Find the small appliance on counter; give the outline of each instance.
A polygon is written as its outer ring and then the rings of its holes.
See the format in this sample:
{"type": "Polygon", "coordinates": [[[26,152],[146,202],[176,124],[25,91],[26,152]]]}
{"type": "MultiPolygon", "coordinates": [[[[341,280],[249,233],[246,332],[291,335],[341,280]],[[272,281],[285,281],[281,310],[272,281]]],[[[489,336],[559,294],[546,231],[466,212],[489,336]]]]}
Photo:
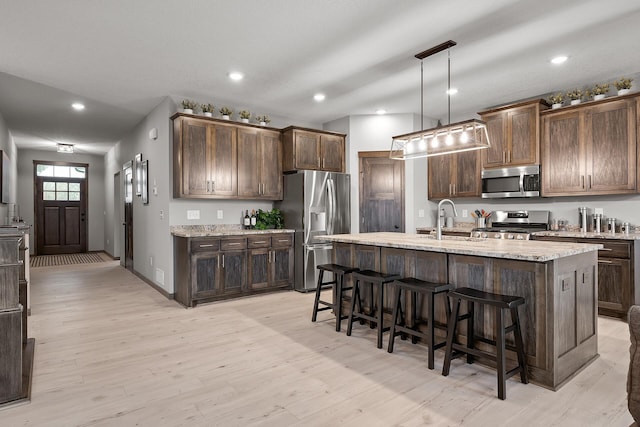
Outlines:
{"type": "Polygon", "coordinates": [[[584,233],[588,231],[588,224],[589,208],[587,207],[580,207],[578,208],[579,212],[579,221],[578,223],[580,227],[580,231],[584,233]]]}

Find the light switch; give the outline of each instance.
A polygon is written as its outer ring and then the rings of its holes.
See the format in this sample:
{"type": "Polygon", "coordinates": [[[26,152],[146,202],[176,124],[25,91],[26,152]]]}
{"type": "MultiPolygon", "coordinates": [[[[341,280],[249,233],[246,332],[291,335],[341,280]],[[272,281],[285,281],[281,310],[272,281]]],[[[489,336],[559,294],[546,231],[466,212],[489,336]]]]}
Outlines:
{"type": "Polygon", "coordinates": [[[160,218],[161,220],[164,219],[164,211],[162,210],[160,210],[160,218]]]}
{"type": "Polygon", "coordinates": [[[419,209],[418,213],[418,217],[420,218],[424,218],[425,213],[424,209],[419,209]]]}
{"type": "Polygon", "coordinates": [[[223,210],[217,210],[217,219],[223,219],[223,210]]]}
{"type": "Polygon", "coordinates": [[[187,210],[187,219],[190,220],[196,220],[200,219],[200,211],[198,210],[187,210]]]}
{"type": "Polygon", "coordinates": [[[463,209],[462,212],[462,217],[464,218],[468,217],[468,211],[467,209],[463,209]]]}

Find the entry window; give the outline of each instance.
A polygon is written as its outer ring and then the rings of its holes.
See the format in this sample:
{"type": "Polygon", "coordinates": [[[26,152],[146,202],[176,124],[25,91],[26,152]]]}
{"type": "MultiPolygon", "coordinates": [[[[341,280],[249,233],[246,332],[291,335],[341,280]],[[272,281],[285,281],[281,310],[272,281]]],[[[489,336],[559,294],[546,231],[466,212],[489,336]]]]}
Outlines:
{"type": "Polygon", "coordinates": [[[48,181],[43,181],[43,200],[52,201],[81,201],[80,192],[80,183],[74,182],[62,182],[58,181],[54,182],[48,181]]]}
{"type": "Polygon", "coordinates": [[[37,176],[48,177],[73,178],[86,178],[86,167],[80,166],[64,166],[44,164],[36,164],[36,172],[37,176]]]}

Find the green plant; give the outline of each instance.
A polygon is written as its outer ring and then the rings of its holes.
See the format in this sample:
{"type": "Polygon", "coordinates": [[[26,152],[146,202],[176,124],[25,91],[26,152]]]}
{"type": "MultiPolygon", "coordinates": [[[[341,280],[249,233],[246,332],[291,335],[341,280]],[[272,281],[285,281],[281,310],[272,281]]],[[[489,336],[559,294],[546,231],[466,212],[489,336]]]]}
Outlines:
{"type": "Polygon", "coordinates": [[[551,104],[562,104],[564,100],[564,96],[562,93],[558,93],[554,95],[551,95],[549,98],[549,102],[550,100],[551,104]]]}
{"type": "Polygon", "coordinates": [[[256,224],[255,228],[260,230],[271,229],[282,229],[284,226],[284,219],[282,213],[279,209],[275,208],[270,211],[263,211],[262,209],[258,209],[256,216],[256,224]]]}
{"type": "Polygon", "coordinates": [[[221,107],[219,111],[221,115],[226,115],[230,116],[233,114],[233,110],[225,106],[226,107],[221,107]]]}
{"type": "Polygon", "coordinates": [[[607,83],[603,84],[596,84],[591,90],[591,94],[594,95],[600,95],[608,93],[610,87],[611,86],[607,83]]]}
{"type": "Polygon", "coordinates": [[[212,113],[215,111],[215,107],[213,104],[209,103],[207,104],[202,104],[201,107],[202,112],[205,113],[205,112],[212,113]]]}
{"type": "Polygon", "coordinates": [[[614,84],[617,90],[625,89],[629,89],[631,88],[633,79],[631,78],[625,78],[623,77],[616,81],[614,84]]]}
{"type": "Polygon", "coordinates": [[[195,102],[190,100],[184,99],[181,103],[183,109],[191,109],[195,111],[195,110],[198,106],[199,105],[195,102]]]}
{"type": "Polygon", "coordinates": [[[239,113],[240,118],[243,119],[248,119],[250,118],[251,114],[248,110],[241,110],[239,113]]]}
{"type": "Polygon", "coordinates": [[[583,94],[583,92],[577,88],[566,93],[566,95],[569,99],[574,100],[579,100],[582,98],[583,94]]]}
{"type": "Polygon", "coordinates": [[[263,122],[267,124],[270,123],[271,120],[270,119],[267,115],[264,115],[260,116],[256,116],[255,119],[258,122],[263,122]]]}

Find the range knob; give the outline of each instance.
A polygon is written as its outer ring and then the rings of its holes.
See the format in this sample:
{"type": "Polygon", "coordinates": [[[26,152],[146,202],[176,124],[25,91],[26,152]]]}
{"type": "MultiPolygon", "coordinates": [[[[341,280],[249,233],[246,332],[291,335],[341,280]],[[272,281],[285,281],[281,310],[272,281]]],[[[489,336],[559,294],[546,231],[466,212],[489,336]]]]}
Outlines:
{"type": "Polygon", "coordinates": [[[483,238],[487,238],[488,236],[488,234],[484,232],[482,234],[481,232],[481,237],[483,238]]]}
{"type": "Polygon", "coordinates": [[[507,239],[512,239],[510,240],[514,239],[514,235],[512,234],[508,234],[507,239]]]}
{"type": "Polygon", "coordinates": [[[524,236],[522,234],[518,234],[516,238],[518,240],[524,240],[524,236]]]}
{"type": "Polygon", "coordinates": [[[501,235],[498,233],[497,232],[494,236],[495,239],[501,239],[501,235]]]}

